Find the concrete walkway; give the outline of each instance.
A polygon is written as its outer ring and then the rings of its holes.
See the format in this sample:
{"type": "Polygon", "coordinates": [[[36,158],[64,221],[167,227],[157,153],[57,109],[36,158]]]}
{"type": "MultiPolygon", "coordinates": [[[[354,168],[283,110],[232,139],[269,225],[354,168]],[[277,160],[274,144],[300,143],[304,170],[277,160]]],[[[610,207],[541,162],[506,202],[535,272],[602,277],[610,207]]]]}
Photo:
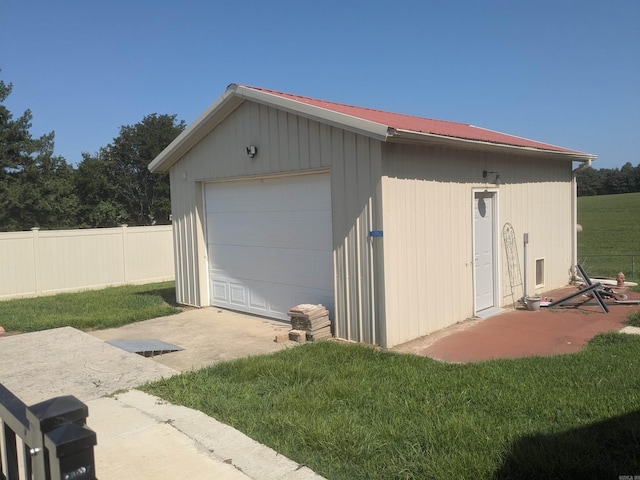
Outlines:
{"type": "Polygon", "coordinates": [[[90,413],[88,424],[97,434],[98,444],[95,450],[97,471],[99,480],[128,478],[145,479],[172,479],[187,478],[191,480],[225,479],[234,480],[262,479],[321,480],[321,477],[308,468],[298,464],[273,450],[255,441],[238,431],[198,411],[165,402],[158,398],[136,390],[87,402],[90,413]]]}
{"type": "Polygon", "coordinates": [[[132,324],[122,328],[85,333],[69,327],[0,338],[0,382],[29,405],[57,396],[74,395],[89,406],[88,425],[96,432],[98,444],[95,450],[97,476],[102,480],[121,478],[153,479],[157,480],[182,478],[199,479],[322,479],[311,470],[292,461],[235,430],[197,411],[169,404],[160,399],[132,389],[141,384],[221,361],[256,354],[269,353],[294,345],[274,342],[275,335],[288,331],[287,324],[211,308],[190,310],[177,315],[132,324]],[[186,350],[148,358],[116,348],[104,341],[117,339],[158,339],[180,346],[186,350]]]}

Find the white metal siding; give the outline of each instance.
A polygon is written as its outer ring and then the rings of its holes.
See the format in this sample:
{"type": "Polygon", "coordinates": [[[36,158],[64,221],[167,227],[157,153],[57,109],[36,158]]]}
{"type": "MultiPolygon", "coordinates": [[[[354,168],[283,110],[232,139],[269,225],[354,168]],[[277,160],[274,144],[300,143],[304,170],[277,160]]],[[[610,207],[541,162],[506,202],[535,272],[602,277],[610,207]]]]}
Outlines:
{"type": "MultiPolygon", "coordinates": [[[[522,233],[530,233],[529,258],[547,257],[546,290],[568,284],[571,261],[570,211],[571,207],[571,162],[549,161],[539,157],[511,156],[467,150],[394,144],[385,144],[383,148],[383,179],[384,245],[387,330],[387,345],[391,346],[435,331],[473,316],[473,253],[472,236],[473,188],[495,187],[484,183],[482,170],[498,171],[506,184],[499,187],[499,232],[506,221],[512,223],[517,234],[521,265],[523,261],[521,246],[522,233]]],[[[498,240],[500,269],[501,304],[510,303],[510,289],[501,236],[498,240]]],[[[528,267],[529,285],[533,285],[535,269],[533,264],[528,267]]]]}
{"type": "Polygon", "coordinates": [[[206,249],[200,245],[205,243],[199,241],[200,236],[204,237],[201,226],[204,222],[204,218],[198,206],[202,206],[202,185],[190,179],[186,170],[182,169],[176,170],[172,169],[170,174],[172,214],[172,219],[174,231],[174,257],[176,292],[176,298],[179,303],[194,306],[204,306],[207,293],[206,273],[202,282],[201,271],[206,272],[206,249]]]}
{"type": "Polygon", "coordinates": [[[384,339],[384,290],[374,286],[383,281],[382,240],[370,241],[368,231],[382,228],[379,202],[381,161],[380,142],[296,115],[246,101],[171,168],[172,211],[175,229],[176,257],[176,289],[178,302],[204,307],[208,295],[206,277],[207,259],[203,228],[205,223],[203,207],[198,208],[198,202],[202,202],[205,181],[235,178],[246,178],[292,173],[330,171],[332,204],[334,281],[335,291],[335,332],[341,338],[368,343],[382,343],[384,339]],[[251,160],[244,149],[250,145],[258,146],[258,154],[251,160]],[[379,294],[373,295],[374,288],[378,288],[379,294]]]}
{"type": "Polygon", "coordinates": [[[397,145],[384,145],[383,203],[385,238],[385,280],[387,311],[387,345],[391,346],[435,331],[473,315],[472,252],[472,208],[470,188],[464,181],[464,175],[472,166],[472,161],[461,152],[397,145]]]}
{"type": "Polygon", "coordinates": [[[332,129],[332,186],[335,259],[337,335],[341,338],[372,344],[385,345],[384,268],[383,246],[384,237],[370,237],[369,232],[382,229],[380,194],[381,151],[380,142],[337,129],[332,129]]]}
{"type": "MultiPolygon", "coordinates": [[[[572,260],[571,241],[572,228],[571,209],[572,188],[571,183],[571,162],[547,162],[533,159],[519,164],[519,169],[507,170],[509,178],[506,185],[500,187],[502,224],[509,221],[514,228],[523,278],[525,274],[523,247],[523,235],[529,233],[527,276],[529,294],[541,293],[565,285],[570,281],[572,260]],[[535,259],[545,257],[545,282],[544,289],[535,289],[535,259]]],[[[502,262],[502,295],[506,304],[511,304],[511,293],[506,262],[502,262]]],[[[516,300],[522,294],[521,290],[516,289],[516,300]]]]}
{"type": "Polygon", "coordinates": [[[269,178],[208,184],[205,191],[206,201],[207,235],[210,269],[210,302],[214,305],[287,320],[289,307],[303,303],[324,304],[333,314],[333,265],[331,223],[331,203],[329,175],[322,174],[269,178]]]}

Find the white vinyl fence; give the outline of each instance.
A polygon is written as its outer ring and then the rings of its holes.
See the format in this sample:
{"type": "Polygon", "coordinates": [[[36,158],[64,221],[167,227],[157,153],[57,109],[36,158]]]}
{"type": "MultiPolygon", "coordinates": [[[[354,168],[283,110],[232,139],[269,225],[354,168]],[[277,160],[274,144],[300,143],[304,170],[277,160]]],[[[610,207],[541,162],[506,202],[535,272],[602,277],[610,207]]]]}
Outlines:
{"type": "Polygon", "coordinates": [[[126,227],[96,229],[48,231],[35,229],[25,232],[0,233],[0,300],[22,297],[30,297],[64,292],[103,288],[109,286],[128,284],[140,284],[170,280],[174,279],[174,264],[172,226],[126,227]]]}

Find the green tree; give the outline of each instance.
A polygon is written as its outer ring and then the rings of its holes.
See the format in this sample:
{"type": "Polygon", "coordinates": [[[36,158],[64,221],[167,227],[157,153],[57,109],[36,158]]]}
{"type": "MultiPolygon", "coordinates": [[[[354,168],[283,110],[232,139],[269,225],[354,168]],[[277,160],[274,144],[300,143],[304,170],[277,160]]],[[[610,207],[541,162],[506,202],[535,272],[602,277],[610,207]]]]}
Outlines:
{"type": "Polygon", "coordinates": [[[626,162],[621,168],[603,169],[598,170],[591,168],[580,170],[577,175],[578,185],[578,196],[606,195],[615,194],[632,193],[640,191],[640,164],[634,168],[630,162],[626,162]]]}
{"type": "Polygon", "coordinates": [[[602,185],[602,181],[599,172],[591,167],[577,171],[577,191],[578,196],[591,196],[598,195],[602,185]]]}
{"type": "Polygon", "coordinates": [[[74,173],[76,192],[80,200],[78,216],[80,227],[109,227],[128,222],[128,216],[125,207],[116,200],[117,192],[117,186],[111,183],[108,164],[99,158],[82,152],[82,159],[74,173]]]}
{"type": "Polygon", "coordinates": [[[602,190],[600,194],[618,194],[627,193],[627,183],[624,177],[618,168],[614,168],[612,169],[600,169],[600,173],[602,177],[602,190]]]}
{"type": "Polygon", "coordinates": [[[636,183],[636,170],[630,162],[626,162],[620,169],[620,173],[622,178],[624,193],[632,193],[638,191],[638,186],[636,183]]]}
{"type": "Polygon", "coordinates": [[[84,210],[83,221],[88,224],[96,226],[104,226],[111,224],[126,223],[132,225],[148,225],[168,223],[171,209],[170,202],[169,175],[152,174],[147,168],[149,163],[172,141],[183,131],[186,125],[184,121],[177,121],[177,115],[159,115],[155,113],[144,117],[142,121],[134,125],[121,126],[119,136],[115,138],[111,144],[101,148],[95,156],[86,155],[78,168],[77,184],[84,210]],[[88,215],[86,207],[94,207],[93,213],[88,215]]]}
{"type": "Polygon", "coordinates": [[[65,228],[74,226],[75,222],[78,200],[73,190],[73,168],[61,157],[53,155],[54,145],[54,131],[34,139],[30,132],[32,117],[30,110],[26,110],[20,117],[14,120],[12,113],[3,104],[11,92],[13,86],[0,80],[0,231],[23,230],[37,226],[43,228],[65,228]]]}

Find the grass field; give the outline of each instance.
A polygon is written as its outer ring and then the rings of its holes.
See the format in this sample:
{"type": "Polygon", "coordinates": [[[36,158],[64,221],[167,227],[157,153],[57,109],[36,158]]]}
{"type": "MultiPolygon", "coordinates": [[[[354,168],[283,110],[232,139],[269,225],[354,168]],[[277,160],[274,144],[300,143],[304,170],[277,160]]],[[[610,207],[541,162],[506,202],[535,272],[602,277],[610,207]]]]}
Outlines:
{"type": "Polygon", "coordinates": [[[417,356],[396,354],[359,345],[320,342],[285,350],[275,354],[233,361],[147,385],[142,389],[172,402],[200,410],[236,428],[329,479],[542,479],[559,478],[602,479],[640,472],[640,337],[614,333],[596,337],[587,349],[579,353],[554,357],[501,360],[472,364],[447,364],[417,356]]]}
{"type": "Polygon", "coordinates": [[[152,284],[122,286],[90,291],[60,294],[35,298],[7,300],[0,302],[0,324],[7,332],[28,332],[68,326],[83,330],[111,328],[141,320],[174,314],[181,311],[176,307],[174,281],[152,284]]]}
{"type": "Polygon", "coordinates": [[[579,263],[583,264],[590,275],[606,276],[613,277],[620,271],[624,272],[627,277],[631,280],[631,258],[628,254],[638,254],[635,276],[637,280],[640,276],[640,193],[587,197],[578,197],[578,223],[583,227],[583,231],[578,234],[578,253],[579,263]],[[603,254],[627,254],[623,257],[610,257],[596,258],[587,256],[603,254]]]}

